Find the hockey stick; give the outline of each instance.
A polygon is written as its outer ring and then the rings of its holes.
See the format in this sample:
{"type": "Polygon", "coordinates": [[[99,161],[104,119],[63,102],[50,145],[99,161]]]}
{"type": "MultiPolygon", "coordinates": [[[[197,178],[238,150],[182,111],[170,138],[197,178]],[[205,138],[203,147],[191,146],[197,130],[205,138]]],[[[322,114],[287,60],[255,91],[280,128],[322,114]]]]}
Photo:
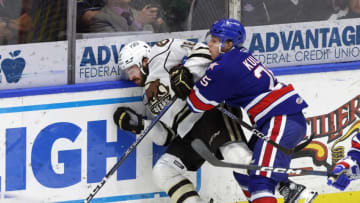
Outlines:
{"type": "Polygon", "coordinates": [[[148,127],[143,130],[143,131],[136,140],[127,150],[124,154],[105,176],[102,181],[98,184],[84,201],[84,203],[89,203],[97,193],[103,186],[109,178],[120,166],[126,159],[130,154],[143,139],[150,131],[171,106],[174,104],[177,98],[178,97],[174,96],[155,118],[152,121],[148,127]]]}
{"type": "Polygon", "coordinates": [[[226,162],[220,160],[216,158],[216,157],[208,148],[204,143],[203,141],[199,139],[195,139],[191,144],[192,148],[202,157],[212,165],[218,167],[240,168],[242,169],[251,170],[263,171],[267,172],[282,173],[300,175],[309,175],[328,176],[329,173],[326,171],[304,170],[300,169],[288,168],[281,168],[267,167],[255,165],[247,165],[234,163],[226,162]]]}
{"type": "Polygon", "coordinates": [[[223,113],[247,129],[252,132],[252,134],[263,140],[277,148],[284,153],[289,155],[299,151],[302,149],[311,142],[313,137],[312,136],[304,142],[296,146],[295,148],[291,149],[286,148],[280,145],[272,140],[261,132],[255,128],[254,128],[247,123],[243,121],[232,113],[223,107],[222,106],[218,106],[217,109],[218,109],[223,113]]]}

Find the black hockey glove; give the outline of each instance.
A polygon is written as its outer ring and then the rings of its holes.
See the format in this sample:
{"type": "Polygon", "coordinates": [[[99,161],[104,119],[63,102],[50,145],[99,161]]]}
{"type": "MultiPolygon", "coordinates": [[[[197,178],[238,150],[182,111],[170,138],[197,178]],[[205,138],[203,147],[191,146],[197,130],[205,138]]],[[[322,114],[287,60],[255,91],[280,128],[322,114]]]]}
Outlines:
{"type": "Polygon", "coordinates": [[[114,121],[117,126],[121,129],[126,131],[130,131],[136,134],[139,134],[144,128],[144,123],[141,115],[137,114],[134,110],[128,107],[119,107],[115,112],[113,116],[114,121]]]}
{"type": "Polygon", "coordinates": [[[172,68],[169,73],[170,75],[170,81],[172,90],[174,91],[176,96],[184,100],[185,100],[188,95],[189,95],[194,84],[193,79],[193,77],[189,70],[184,65],[179,65],[172,68]]]}

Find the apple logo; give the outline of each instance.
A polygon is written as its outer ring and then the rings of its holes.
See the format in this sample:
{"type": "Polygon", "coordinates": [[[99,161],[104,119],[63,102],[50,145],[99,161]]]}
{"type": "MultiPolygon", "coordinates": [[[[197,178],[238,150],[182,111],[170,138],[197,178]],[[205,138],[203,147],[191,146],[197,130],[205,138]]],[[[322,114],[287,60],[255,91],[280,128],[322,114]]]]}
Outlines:
{"type": "Polygon", "coordinates": [[[20,55],[21,51],[19,50],[15,50],[17,51],[11,52],[9,53],[11,57],[12,58],[7,58],[3,60],[1,64],[1,68],[5,76],[7,82],[10,83],[17,83],[20,79],[22,75],[22,73],[25,67],[26,63],[24,59],[20,57],[16,58],[16,57],[20,55]]]}

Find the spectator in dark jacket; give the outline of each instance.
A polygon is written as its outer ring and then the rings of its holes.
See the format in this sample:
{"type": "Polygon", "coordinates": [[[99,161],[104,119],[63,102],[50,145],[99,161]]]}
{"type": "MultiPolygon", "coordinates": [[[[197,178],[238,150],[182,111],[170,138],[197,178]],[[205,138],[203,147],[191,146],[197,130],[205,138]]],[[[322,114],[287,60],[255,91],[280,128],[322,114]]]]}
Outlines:
{"type": "Polygon", "coordinates": [[[344,18],[352,13],[356,12],[352,5],[350,2],[360,1],[358,0],[285,0],[242,0],[242,22],[246,25],[250,26],[255,25],[261,25],[276,24],[289,23],[304,22],[328,20],[334,20],[344,18]]]}
{"type": "Polygon", "coordinates": [[[36,9],[33,16],[34,26],[34,30],[28,38],[33,42],[45,42],[66,40],[67,38],[66,34],[67,26],[67,1],[61,0],[53,1],[55,0],[34,0],[34,6],[36,9]]]}
{"type": "Polygon", "coordinates": [[[84,33],[89,32],[89,26],[94,16],[99,13],[99,10],[103,8],[106,4],[105,0],[79,0],[77,3],[77,32],[80,33],[84,33]]]}
{"type": "Polygon", "coordinates": [[[33,28],[33,22],[31,17],[32,9],[32,1],[14,0],[0,0],[0,43],[1,45],[21,43],[25,43],[28,34],[33,28]]]}
{"type": "Polygon", "coordinates": [[[167,28],[164,22],[159,15],[160,7],[153,4],[144,5],[142,9],[138,10],[132,7],[131,0],[109,0],[101,2],[96,2],[85,4],[86,0],[84,0],[81,6],[86,6],[84,7],[80,7],[79,18],[80,23],[88,28],[82,29],[78,26],[80,28],[80,32],[115,32],[138,31],[148,30],[154,32],[165,32],[167,28]],[[91,8],[86,10],[86,7],[91,8]],[[97,8],[102,7],[99,9],[97,8]]]}
{"type": "Polygon", "coordinates": [[[343,17],[345,18],[359,18],[360,16],[360,0],[349,0],[348,7],[348,11],[346,15],[346,16],[343,17]]]}

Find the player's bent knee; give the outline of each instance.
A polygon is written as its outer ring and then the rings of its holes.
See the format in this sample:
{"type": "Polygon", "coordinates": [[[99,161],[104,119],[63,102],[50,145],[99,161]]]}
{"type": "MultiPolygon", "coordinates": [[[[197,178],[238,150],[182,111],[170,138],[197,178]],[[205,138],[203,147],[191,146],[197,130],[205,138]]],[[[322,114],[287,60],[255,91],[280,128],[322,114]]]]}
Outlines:
{"type": "Polygon", "coordinates": [[[173,185],[180,181],[184,179],[183,175],[187,170],[185,166],[179,158],[170,154],[166,153],[160,157],[160,158],[155,165],[153,169],[152,176],[153,174],[153,179],[157,186],[166,191],[173,185]]]}
{"type": "Polygon", "coordinates": [[[173,202],[192,203],[197,203],[202,202],[192,182],[185,177],[184,174],[187,170],[185,166],[179,158],[169,154],[165,153],[158,161],[154,167],[153,172],[153,178],[156,185],[167,193],[173,202]]]}

